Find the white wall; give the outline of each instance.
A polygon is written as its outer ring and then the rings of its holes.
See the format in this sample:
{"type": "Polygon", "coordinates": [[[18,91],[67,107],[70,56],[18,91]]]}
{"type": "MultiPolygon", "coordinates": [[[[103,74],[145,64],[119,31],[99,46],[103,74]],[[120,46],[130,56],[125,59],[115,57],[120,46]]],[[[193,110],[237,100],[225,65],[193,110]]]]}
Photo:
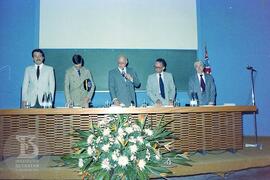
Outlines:
{"type": "Polygon", "coordinates": [[[116,48],[133,49],[137,48],[142,49],[197,49],[197,35],[196,0],[40,0],[40,29],[39,46],[43,48],[116,48]]]}

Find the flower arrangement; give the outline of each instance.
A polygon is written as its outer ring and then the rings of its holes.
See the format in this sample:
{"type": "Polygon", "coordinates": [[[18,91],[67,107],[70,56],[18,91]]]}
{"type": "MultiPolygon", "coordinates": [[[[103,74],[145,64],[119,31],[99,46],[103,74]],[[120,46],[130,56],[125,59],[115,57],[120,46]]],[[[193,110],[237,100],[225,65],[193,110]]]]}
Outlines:
{"type": "Polygon", "coordinates": [[[81,140],[74,144],[74,153],[62,157],[65,166],[70,166],[74,168],[79,168],[84,179],[90,178],[97,179],[148,179],[150,175],[161,176],[165,176],[172,173],[168,168],[173,166],[174,164],[189,165],[188,161],[190,161],[186,154],[181,154],[170,150],[171,142],[166,142],[165,139],[172,136],[172,132],[166,130],[167,123],[163,122],[162,118],[156,127],[152,129],[147,122],[147,117],[142,117],[134,121],[127,115],[115,115],[100,121],[95,125],[91,124],[89,131],[75,130],[76,133],[80,136],[81,140]]]}

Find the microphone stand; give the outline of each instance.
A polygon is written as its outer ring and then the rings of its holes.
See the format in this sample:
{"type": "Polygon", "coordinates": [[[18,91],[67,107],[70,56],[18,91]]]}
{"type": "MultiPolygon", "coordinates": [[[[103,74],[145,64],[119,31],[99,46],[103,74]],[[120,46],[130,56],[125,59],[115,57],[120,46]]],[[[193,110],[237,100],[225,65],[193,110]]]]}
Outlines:
{"type": "MultiPolygon", "coordinates": [[[[255,140],[255,144],[245,144],[245,147],[255,147],[261,150],[262,150],[262,144],[259,144],[258,141],[257,126],[257,120],[256,116],[257,112],[253,112],[254,122],[255,140]]],[[[254,72],[256,71],[253,67],[249,67],[246,69],[250,70],[251,74],[252,91],[252,105],[255,106],[256,106],[255,92],[254,79],[254,72]]]]}

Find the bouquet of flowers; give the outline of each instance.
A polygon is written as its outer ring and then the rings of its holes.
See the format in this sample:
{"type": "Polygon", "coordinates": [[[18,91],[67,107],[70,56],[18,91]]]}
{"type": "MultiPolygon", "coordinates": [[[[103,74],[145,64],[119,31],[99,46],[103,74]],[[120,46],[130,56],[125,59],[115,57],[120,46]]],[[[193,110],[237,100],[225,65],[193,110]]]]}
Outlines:
{"type": "Polygon", "coordinates": [[[172,132],[166,130],[167,123],[165,123],[161,120],[155,128],[151,129],[147,122],[147,117],[143,117],[133,121],[128,115],[114,115],[109,118],[101,120],[96,124],[91,123],[89,131],[75,130],[76,133],[80,136],[81,140],[74,144],[74,153],[62,157],[65,166],[70,166],[74,168],[79,168],[84,179],[92,178],[95,179],[148,179],[150,175],[161,176],[165,176],[172,173],[168,168],[176,164],[187,165],[191,166],[188,162],[189,160],[186,154],[182,154],[172,151],[171,149],[172,142],[165,142],[167,138],[172,137],[172,132]]]}

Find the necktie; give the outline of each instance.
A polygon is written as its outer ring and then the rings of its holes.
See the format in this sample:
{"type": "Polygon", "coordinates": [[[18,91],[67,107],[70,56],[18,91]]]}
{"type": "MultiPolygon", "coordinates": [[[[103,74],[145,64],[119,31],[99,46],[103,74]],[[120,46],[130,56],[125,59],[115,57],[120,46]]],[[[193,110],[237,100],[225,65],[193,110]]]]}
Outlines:
{"type": "Polygon", "coordinates": [[[159,76],[159,81],[160,91],[161,97],[165,99],[165,97],[164,84],[160,73],[159,76]]]}
{"type": "Polygon", "coordinates": [[[203,79],[203,75],[200,75],[200,83],[202,90],[203,93],[205,90],[205,83],[203,79]]]}
{"type": "Polygon", "coordinates": [[[41,67],[37,66],[37,70],[36,73],[37,79],[39,79],[40,73],[40,68],[41,67]]]}
{"type": "Polygon", "coordinates": [[[81,75],[80,70],[77,70],[79,77],[81,75]]]}

